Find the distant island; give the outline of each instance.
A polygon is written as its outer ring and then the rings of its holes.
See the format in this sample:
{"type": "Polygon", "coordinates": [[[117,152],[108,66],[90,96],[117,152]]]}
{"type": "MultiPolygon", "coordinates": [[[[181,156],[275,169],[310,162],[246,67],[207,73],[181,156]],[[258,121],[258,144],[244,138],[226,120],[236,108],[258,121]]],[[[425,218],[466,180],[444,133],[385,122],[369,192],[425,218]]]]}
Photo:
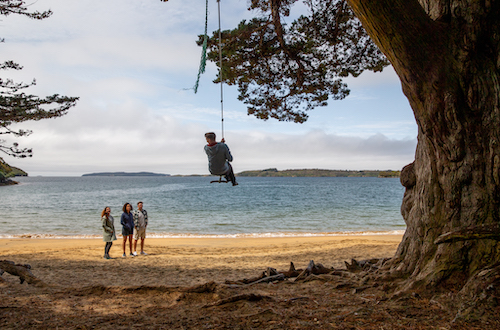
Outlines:
{"type": "Polygon", "coordinates": [[[95,173],[83,174],[82,177],[91,176],[129,176],[127,177],[134,176],[158,176],[163,177],[170,176],[170,174],[155,173],[149,172],[102,172],[98,173],[95,173]]]}
{"type": "Polygon", "coordinates": [[[4,161],[0,156],[0,186],[17,184],[17,182],[10,179],[13,177],[18,176],[28,176],[28,174],[24,171],[18,168],[11,166],[4,161]]]}
{"type": "Polygon", "coordinates": [[[392,178],[396,178],[400,176],[400,171],[384,170],[385,171],[375,170],[365,170],[361,171],[343,170],[310,169],[299,169],[295,170],[291,169],[280,171],[275,168],[269,168],[269,169],[250,171],[244,171],[236,174],[236,176],[243,177],[369,177],[392,178]]]}
{"type": "MultiPolygon", "coordinates": [[[[267,169],[261,170],[244,171],[236,174],[237,177],[368,177],[391,178],[398,178],[400,175],[400,171],[386,170],[364,170],[360,171],[346,170],[309,169],[289,169],[280,171],[276,168],[271,168],[267,169]]],[[[102,172],[96,173],[83,174],[82,176],[151,176],[168,177],[172,175],[168,174],[156,173],[148,172],[102,172]]],[[[192,174],[190,175],[174,175],[171,177],[207,177],[211,174],[192,174]]]]}

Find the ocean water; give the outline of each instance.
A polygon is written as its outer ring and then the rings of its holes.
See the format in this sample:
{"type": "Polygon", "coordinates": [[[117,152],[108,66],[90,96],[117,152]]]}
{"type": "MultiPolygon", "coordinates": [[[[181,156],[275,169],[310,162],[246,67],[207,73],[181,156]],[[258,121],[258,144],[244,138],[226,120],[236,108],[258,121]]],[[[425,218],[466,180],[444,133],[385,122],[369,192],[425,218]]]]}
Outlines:
{"type": "Polygon", "coordinates": [[[102,237],[100,214],[105,205],[111,207],[117,231],[121,232],[120,218],[123,204],[128,201],[135,207],[139,200],[143,201],[149,216],[148,237],[232,237],[337,235],[357,233],[403,233],[406,225],[399,211],[404,191],[398,178],[284,178],[238,177],[239,186],[233,187],[229,184],[210,183],[211,177],[27,177],[15,179],[21,184],[0,187],[0,238],[17,237],[46,237],[63,238],[102,237]]]}

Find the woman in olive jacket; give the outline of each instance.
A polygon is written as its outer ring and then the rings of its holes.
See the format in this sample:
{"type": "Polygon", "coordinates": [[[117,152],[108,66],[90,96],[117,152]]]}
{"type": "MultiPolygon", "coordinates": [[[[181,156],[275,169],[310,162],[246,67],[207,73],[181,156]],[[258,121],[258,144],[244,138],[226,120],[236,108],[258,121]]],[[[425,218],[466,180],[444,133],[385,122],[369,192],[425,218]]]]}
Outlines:
{"type": "Polygon", "coordinates": [[[111,215],[110,207],[105,207],[101,214],[102,223],[103,229],[103,241],[106,242],[105,248],[104,259],[113,259],[109,256],[109,252],[114,240],[117,240],[115,233],[114,223],[114,219],[111,215]]]}

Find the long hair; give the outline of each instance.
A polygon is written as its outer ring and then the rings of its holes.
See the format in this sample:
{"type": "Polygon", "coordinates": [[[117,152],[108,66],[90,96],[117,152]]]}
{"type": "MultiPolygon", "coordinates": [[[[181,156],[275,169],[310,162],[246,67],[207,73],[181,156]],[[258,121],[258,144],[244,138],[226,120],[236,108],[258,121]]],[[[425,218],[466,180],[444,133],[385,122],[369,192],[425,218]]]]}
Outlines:
{"type": "Polygon", "coordinates": [[[106,213],[106,209],[110,207],[108,207],[106,206],[101,213],[101,218],[104,216],[106,216],[107,220],[108,218],[108,214],[106,213]]]}
{"type": "Polygon", "coordinates": [[[133,209],[132,205],[129,203],[125,203],[123,206],[122,211],[126,213],[127,211],[126,209],[127,205],[130,205],[131,207],[130,211],[134,210],[133,209]]]}

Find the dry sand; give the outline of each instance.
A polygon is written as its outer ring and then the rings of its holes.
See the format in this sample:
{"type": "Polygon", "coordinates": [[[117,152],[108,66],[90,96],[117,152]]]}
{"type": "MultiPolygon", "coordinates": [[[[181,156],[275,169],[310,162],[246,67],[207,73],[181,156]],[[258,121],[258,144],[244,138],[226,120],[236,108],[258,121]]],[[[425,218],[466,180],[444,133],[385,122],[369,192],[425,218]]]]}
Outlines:
{"type": "Polygon", "coordinates": [[[104,242],[97,239],[0,239],[0,260],[10,260],[20,264],[30,264],[34,275],[48,285],[44,287],[19,283],[17,277],[5,273],[0,280],[0,329],[129,329],[134,328],[157,329],[450,329],[498,329],[500,324],[464,323],[456,322],[450,327],[454,315],[430,298],[411,295],[396,299],[388,299],[386,282],[366,284],[355,276],[322,275],[305,282],[284,281],[246,285],[229,285],[224,282],[259,276],[268,267],[287,271],[291,261],[299,268],[305,268],[311,259],[327,267],[344,268],[344,260],[392,257],[401,239],[401,235],[375,235],[366,236],[301,237],[285,238],[223,238],[147,239],[145,251],[150,255],[122,258],[121,240],[115,241],[111,251],[112,260],[102,259],[104,242]],[[192,289],[207,283],[206,290],[192,289]]]}
{"type": "Polygon", "coordinates": [[[281,270],[288,270],[291,261],[298,267],[306,267],[310,260],[321,263],[327,267],[344,268],[344,261],[349,261],[353,258],[362,259],[392,257],[401,239],[401,235],[378,235],[362,236],[353,236],[262,238],[158,238],[146,239],[145,249],[147,256],[130,257],[127,245],[127,258],[122,258],[122,243],[121,238],[114,242],[109,254],[115,259],[109,260],[103,259],[104,241],[97,239],[0,239],[0,258],[31,265],[35,275],[48,284],[67,286],[89,286],[93,285],[118,286],[162,285],[189,286],[211,281],[221,282],[256,276],[269,266],[281,270]]]}

